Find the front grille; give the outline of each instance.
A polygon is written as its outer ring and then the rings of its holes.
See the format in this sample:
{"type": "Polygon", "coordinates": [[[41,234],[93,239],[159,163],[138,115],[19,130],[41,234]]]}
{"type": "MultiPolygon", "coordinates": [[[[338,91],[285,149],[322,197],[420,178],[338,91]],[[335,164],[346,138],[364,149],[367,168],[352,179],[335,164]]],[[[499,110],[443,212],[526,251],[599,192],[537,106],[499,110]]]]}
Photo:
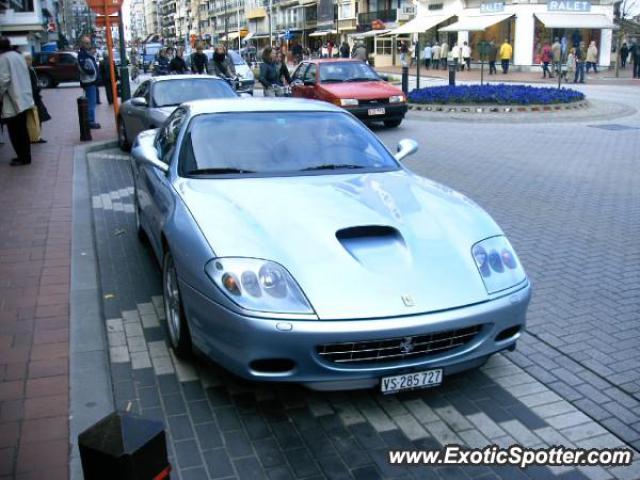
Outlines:
{"type": "Polygon", "coordinates": [[[359,106],[375,108],[376,107],[387,105],[389,103],[388,98],[375,99],[371,100],[360,100],[359,102],[359,106]]]}
{"type": "Polygon", "coordinates": [[[472,341],[482,328],[482,324],[469,327],[422,335],[375,340],[339,343],[317,346],[317,353],[325,360],[336,363],[377,362],[395,361],[409,358],[413,359],[434,356],[465,345],[472,341]]]}

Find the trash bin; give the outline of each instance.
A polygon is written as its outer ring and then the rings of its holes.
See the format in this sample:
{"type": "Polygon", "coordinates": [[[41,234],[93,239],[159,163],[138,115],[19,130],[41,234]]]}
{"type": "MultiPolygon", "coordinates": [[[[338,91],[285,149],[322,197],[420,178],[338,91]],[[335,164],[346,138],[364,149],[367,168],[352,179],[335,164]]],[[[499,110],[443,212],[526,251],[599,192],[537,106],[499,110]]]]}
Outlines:
{"type": "Polygon", "coordinates": [[[78,440],[83,472],[85,480],[168,480],[171,468],[168,460],[163,422],[148,419],[128,412],[114,412],[101,420],[80,434],[78,440]]]}
{"type": "Polygon", "coordinates": [[[449,82],[449,86],[455,86],[455,82],[456,72],[458,67],[458,63],[457,60],[450,60],[448,62],[449,82]]]}

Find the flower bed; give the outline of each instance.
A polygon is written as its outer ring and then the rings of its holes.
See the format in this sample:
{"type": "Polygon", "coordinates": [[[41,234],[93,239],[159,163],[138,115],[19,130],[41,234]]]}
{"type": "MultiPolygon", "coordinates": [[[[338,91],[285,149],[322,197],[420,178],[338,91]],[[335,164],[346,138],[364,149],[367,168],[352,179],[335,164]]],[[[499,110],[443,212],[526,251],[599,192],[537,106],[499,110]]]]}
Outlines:
{"type": "Polygon", "coordinates": [[[542,105],[568,103],[584,100],[584,94],[575,90],[564,88],[535,87],[524,85],[498,84],[486,84],[482,85],[465,85],[429,87],[411,91],[408,96],[411,103],[424,104],[479,104],[488,105],[492,104],[505,105],[542,105]]]}

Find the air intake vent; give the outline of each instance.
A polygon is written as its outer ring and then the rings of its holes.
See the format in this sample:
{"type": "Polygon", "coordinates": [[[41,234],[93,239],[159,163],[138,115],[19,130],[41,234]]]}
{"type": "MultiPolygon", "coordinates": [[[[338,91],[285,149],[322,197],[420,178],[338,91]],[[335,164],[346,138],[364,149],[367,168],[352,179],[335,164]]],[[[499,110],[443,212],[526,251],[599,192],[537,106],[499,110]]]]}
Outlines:
{"type": "Polygon", "coordinates": [[[389,226],[375,225],[370,225],[368,226],[359,226],[342,229],[336,232],[336,236],[340,241],[344,240],[393,237],[401,238],[399,232],[394,228],[389,226]]]}

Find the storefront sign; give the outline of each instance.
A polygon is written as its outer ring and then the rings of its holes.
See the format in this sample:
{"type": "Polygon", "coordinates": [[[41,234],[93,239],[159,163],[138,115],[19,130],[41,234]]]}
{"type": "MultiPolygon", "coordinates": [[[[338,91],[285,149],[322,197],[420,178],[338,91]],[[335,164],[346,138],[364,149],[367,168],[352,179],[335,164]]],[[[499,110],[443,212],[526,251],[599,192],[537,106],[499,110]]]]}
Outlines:
{"type": "Polygon", "coordinates": [[[591,12],[591,4],[590,0],[549,0],[547,4],[547,10],[554,12],[591,12]]]}
{"type": "Polygon", "coordinates": [[[503,2],[490,2],[488,3],[482,3],[480,6],[480,13],[492,13],[503,12],[505,7],[505,3],[503,2]]]}

